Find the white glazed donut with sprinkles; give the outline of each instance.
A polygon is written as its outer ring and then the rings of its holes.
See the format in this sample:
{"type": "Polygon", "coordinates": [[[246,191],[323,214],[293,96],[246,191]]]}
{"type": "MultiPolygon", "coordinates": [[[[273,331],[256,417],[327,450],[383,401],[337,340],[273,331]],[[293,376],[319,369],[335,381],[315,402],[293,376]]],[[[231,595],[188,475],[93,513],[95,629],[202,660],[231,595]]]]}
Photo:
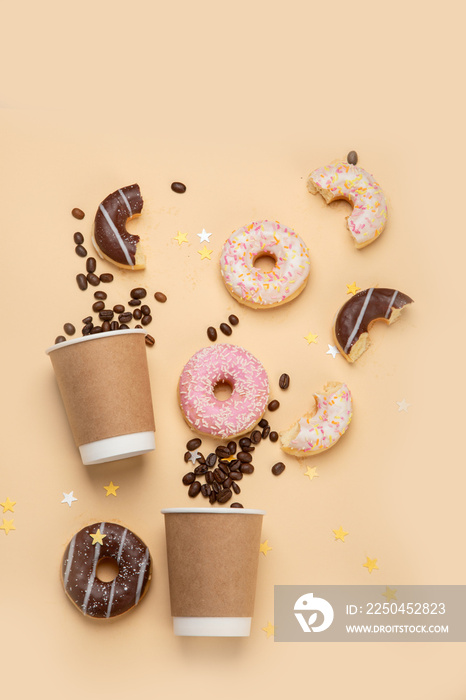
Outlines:
{"type": "Polygon", "coordinates": [[[275,221],[264,220],[251,223],[237,230],[228,238],[223,247],[220,260],[221,273],[226,286],[231,295],[239,302],[247,306],[258,309],[270,308],[289,302],[302,292],[308,280],[310,268],[309,251],[302,238],[291,229],[275,221]],[[275,261],[272,271],[266,271],[254,266],[256,260],[266,255],[275,261]]]}

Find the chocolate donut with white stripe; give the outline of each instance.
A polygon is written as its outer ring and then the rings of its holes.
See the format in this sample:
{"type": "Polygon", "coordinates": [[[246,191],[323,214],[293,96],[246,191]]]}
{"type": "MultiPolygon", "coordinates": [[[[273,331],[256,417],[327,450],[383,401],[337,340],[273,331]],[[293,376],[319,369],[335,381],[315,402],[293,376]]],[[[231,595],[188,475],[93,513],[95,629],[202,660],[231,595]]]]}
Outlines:
{"type": "Polygon", "coordinates": [[[341,308],[336,316],[334,324],[334,334],[337,347],[345,358],[351,363],[357,360],[370,345],[369,330],[373,323],[380,320],[388,324],[394,323],[399,317],[404,306],[414,302],[409,296],[397,290],[385,288],[370,288],[359,292],[350,298],[341,308]]]}
{"type": "Polygon", "coordinates": [[[65,592],[77,608],[85,615],[96,618],[110,618],[123,614],[136,606],[141,600],[148,588],[151,579],[152,563],[149,550],[142,540],[127,528],[112,522],[100,522],[86,527],[75,534],[65,550],[62,565],[62,578],[65,592]],[[97,564],[104,559],[113,559],[118,567],[118,574],[113,581],[105,582],[97,577],[97,564]]]}
{"type": "Polygon", "coordinates": [[[141,214],[143,202],[139,186],[134,184],[117,190],[106,197],[100,204],[95,217],[92,241],[99,255],[118,266],[127,269],[143,269],[145,265],[145,257],[141,250],[139,235],[131,234],[126,230],[127,221],[141,214]]]}

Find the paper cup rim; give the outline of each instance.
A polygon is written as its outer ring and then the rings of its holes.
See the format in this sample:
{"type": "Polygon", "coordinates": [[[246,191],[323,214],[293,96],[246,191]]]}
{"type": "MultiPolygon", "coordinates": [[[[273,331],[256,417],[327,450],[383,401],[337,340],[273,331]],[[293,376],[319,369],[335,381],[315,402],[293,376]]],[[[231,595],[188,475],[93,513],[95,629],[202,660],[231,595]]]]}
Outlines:
{"type": "Polygon", "coordinates": [[[110,331],[92,334],[76,338],[71,338],[59,343],[54,344],[46,349],[45,352],[48,355],[55,350],[75,344],[101,338],[131,334],[142,334],[146,335],[148,333],[143,329],[124,329],[120,330],[110,331]]]}
{"type": "Polygon", "coordinates": [[[160,513],[165,514],[196,513],[207,514],[248,514],[265,515],[266,511],[258,509],[234,508],[203,508],[187,507],[185,508],[181,507],[179,508],[172,508],[162,509],[160,513]]]}

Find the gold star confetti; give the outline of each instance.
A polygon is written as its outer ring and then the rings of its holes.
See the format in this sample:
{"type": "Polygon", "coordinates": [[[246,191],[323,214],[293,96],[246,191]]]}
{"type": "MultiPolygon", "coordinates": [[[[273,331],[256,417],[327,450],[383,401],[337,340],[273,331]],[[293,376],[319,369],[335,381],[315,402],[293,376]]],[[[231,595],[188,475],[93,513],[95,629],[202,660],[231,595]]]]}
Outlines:
{"type": "Polygon", "coordinates": [[[211,259],[210,255],[214,251],[207,248],[205,244],[204,247],[201,249],[197,251],[201,256],[201,260],[205,259],[206,258],[210,260],[211,259]]]}
{"type": "Polygon", "coordinates": [[[14,512],[14,508],[13,507],[16,503],[17,502],[13,502],[7,497],[6,501],[0,504],[3,508],[3,513],[5,513],[9,511],[14,512]]]}
{"type": "Polygon", "coordinates": [[[347,284],[347,294],[353,294],[351,295],[357,294],[355,293],[361,289],[361,288],[358,287],[354,281],[352,284],[347,284]]]}
{"type": "Polygon", "coordinates": [[[7,521],[4,517],[2,526],[0,526],[0,530],[4,530],[6,535],[8,535],[10,531],[10,530],[14,530],[17,528],[13,525],[14,519],[8,520],[7,521]]]}
{"type": "Polygon", "coordinates": [[[267,639],[273,636],[274,636],[275,628],[273,624],[269,621],[268,620],[267,626],[261,629],[265,632],[266,632],[267,639]]]}
{"type": "Polygon", "coordinates": [[[335,540],[341,540],[342,542],[346,542],[345,541],[344,537],[350,533],[344,531],[342,527],[341,526],[336,530],[332,530],[335,535],[335,540]]]}
{"type": "Polygon", "coordinates": [[[396,595],[396,589],[391,589],[387,586],[386,585],[386,590],[382,594],[382,596],[386,597],[387,602],[389,602],[392,600],[397,600],[396,595]]]}
{"type": "Polygon", "coordinates": [[[116,490],[120,488],[118,485],[114,485],[112,481],[108,485],[103,487],[106,491],[106,496],[113,495],[113,496],[117,496],[116,490]]]}
{"type": "Polygon", "coordinates": [[[317,341],[318,335],[310,333],[309,332],[307,336],[304,336],[304,338],[308,343],[309,345],[313,343],[317,344],[317,341]]]}
{"type": "Polygon", "coordinates": [[[265,540],[264,542],[260,544],[260,552],[264,554],[264,556],[267,556],[268,552],[272,550],[272,548],[268,546],[268,540],[265,540]]]}
{"type": "Polygon", "coordinates": [[[92,544],[96,546],[97,543],[101,545],[103,544],[103,538],[107,536],[107,535],[100,532],[100,528],[99,528],[96,533],[90,533],[90,535],[89,535],[93,540],[92,544]]]}
{"type": "Polygon", "coordinates": [[[366,563],[363,564],[363,567],[367,568],[370,574],[374,569],[378,570],[380,568],[375,564],[377,563],[377,559],[370,559],[367,555],[366,559],[366,563]]]}
{"type": "Polygon", "coordinates": [[[312,467],[314,468],[308,467],[305,473],[303,474],[306,476],[308,476],[311,481],[315,478],[319,476],[319,475],[317,472],[317,467],[312,467]]]}
{"type": "Polygon", "coordinates": [[[181,246],[183,242],[188,242],[187,237],[188,234],[187,233],[183,233],[179,231],[178,230],[177,236],[174,237],[173,240],[176,240],[180,246],[181,246]]]}

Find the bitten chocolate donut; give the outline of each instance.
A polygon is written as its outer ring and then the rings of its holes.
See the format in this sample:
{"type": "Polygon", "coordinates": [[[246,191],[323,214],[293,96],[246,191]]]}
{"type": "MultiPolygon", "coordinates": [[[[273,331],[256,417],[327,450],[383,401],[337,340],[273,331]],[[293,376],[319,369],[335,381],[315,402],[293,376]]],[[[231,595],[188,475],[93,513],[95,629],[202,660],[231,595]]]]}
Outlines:
{"type": "Polygon", "coordinates": [[[359,292],[350,298],[341,308],[336,316],[334,324],[334,334],[336,343],[343,356],[351,363],[357,360],[370,345],[369,330],[373,323],[379,320],[389,324],[394,323],[399,317],[404,306],[414,302],[410,297],[394,289],[380,288],[370,288],[359,292]]]}
{"type": "Polygon", "coordinates": [[[121,188],[110,194],[102,201],[96,213],[92,241],[99,255],[116,265],[123,268],[136,270],[145,268],[145,257],[140,248],[140,237],[135,234],[130,234],[126,229],[127,221],[139,216],[143,207],[143,201],[138,184],[121,188]]]}
{"type": "Polygon", "coordinates": [[[99,522],[84,528],[73,537],[65,550],[62,566],[62,578],[65,592],[77,608],[85,615],[96,618],[109,618],[123,614],[137,605],[147,591],[150,582],[152,565],[149,549],[132,531],[117,524],[108,522],[99,522]],[[111,558],[118,564],[119,573],[113,581],[105,582],[98,578],[96,572],[99,561],[111,558]]]}

